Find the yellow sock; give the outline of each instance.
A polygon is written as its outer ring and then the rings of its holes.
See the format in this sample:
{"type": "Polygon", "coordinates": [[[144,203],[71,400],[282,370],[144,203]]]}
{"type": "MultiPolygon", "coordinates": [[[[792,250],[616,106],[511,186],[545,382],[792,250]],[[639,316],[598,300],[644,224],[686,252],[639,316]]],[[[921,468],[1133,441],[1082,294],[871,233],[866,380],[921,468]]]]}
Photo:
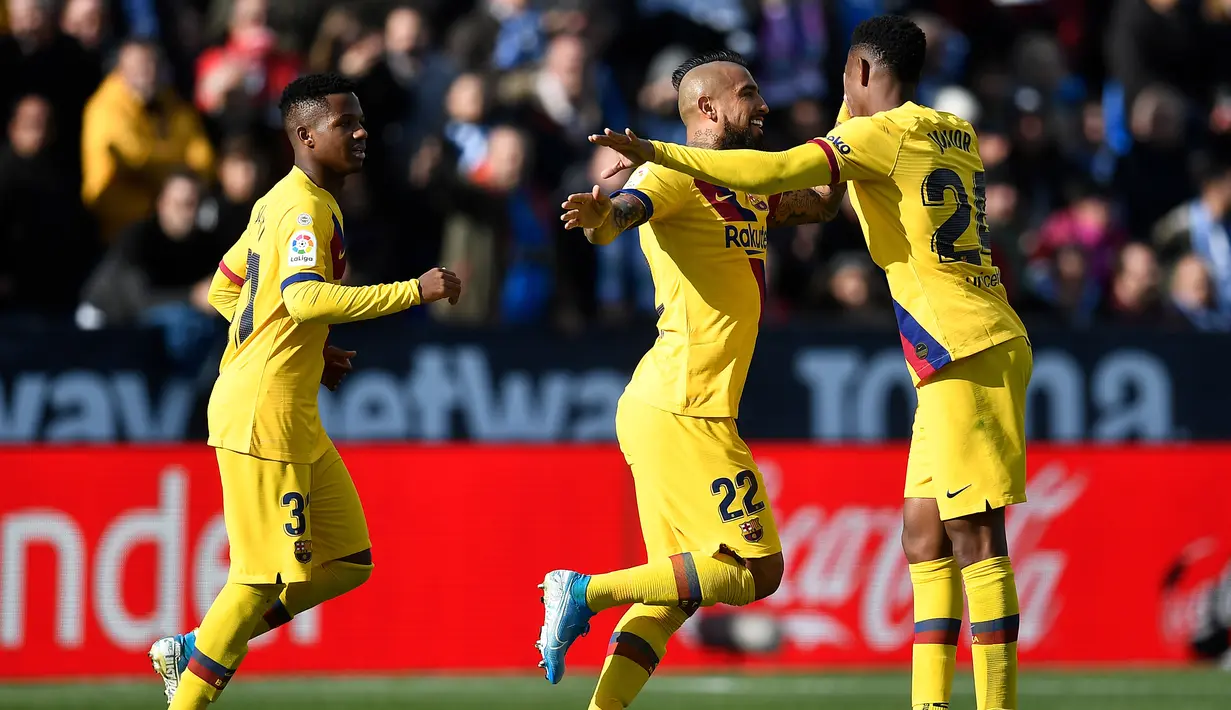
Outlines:
{"type": "Polygon", "coordinates": [[[196,646],[168,710],[201,710],[216,699],[230,680],[247,649],[247,643],[254,626],[282,589],[282,585],[247,585],[228,582],[218,594],[197,631],[196,646]]]}
{"type": "Polygon", "coordinates": [[[977,706],[978,710],[1017,710],[1017,643],[1019,627],[1019,606],[1013,571],[1009,557],[995,557],[973,564],[962,570],[969,606],[973,641],[972,650],[977,706]]]}
{"type": "Polygon", "coordinates": [[[711,557],[685,552],[663,560],[658,560],[636,567],[591,577],[586,592],[586,601],[591,610],[596,612],[624,604],[637,603],[660,606],[680,606],[687,611],[720,603],[739,606],[751,603],[756,598],[752,575],[744,565],[729,555],[718,553],[711,557]]]}
{"type": "Polygon", "coordinates": [[[947,707],[950,700],[956,660],[956,652],[961,628],[963,605],[961,579],[954,558],[946,558],[909,565],[914,594],[914,615],[915,625],[912,667],[912,708],[947,707]]]}
{"type": "Polygon", "coordinates": [[[622,710],[628,707],[643,687],[665,654],[667,640],[682,626],[689,613],[678,607],[634,604],[617,625],[608,647],[607,657],[599,677],[597,686],[589,706],[590,710],[622,710]]]}
{"type": "Polygon", "coordinates": [[[252,633],[252,638],[259,636],[290,621],[293,617],[317,605],[357,588],[369,579],[373,570],[373,565],[362,565],[339,560],[333,560],[315,567],[310,581],[288,585],[258,621],[252,633]]]}

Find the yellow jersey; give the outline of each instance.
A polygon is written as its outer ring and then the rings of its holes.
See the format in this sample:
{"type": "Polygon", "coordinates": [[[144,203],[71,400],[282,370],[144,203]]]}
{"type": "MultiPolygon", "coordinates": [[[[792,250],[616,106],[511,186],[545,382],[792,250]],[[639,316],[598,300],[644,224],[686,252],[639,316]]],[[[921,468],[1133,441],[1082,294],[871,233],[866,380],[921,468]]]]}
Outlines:
{"type": "Polygon", "coordinates": [[[396,312],[419,302],[418,281],[367,287],[330,286],[327,290],[303,288],[307,283],[322,286],[339,282],[346,270],[346,245],[341,212],[333,196],[296,167],[255,204],[247,229],[224,257],[211,287],[210,299],[231,322],[226,347],[208,406],[209,445],[260,458],[293,463],[312,463],[329,450],[330,443],[319,418],[317,395],[324,366],[323,351],[331,324],[396,312]]]}
{"type": "Polygon", "coordinates": [[[909,102],[895,109],[844,122],[823,138],[778,154],[753,151],[704,151],[655,142],[657,162],[734,188],[781,191],[851,180],[851,194],[872,258],[886,272],[905,356],[917,385],[950,362],[1026,334],[1025,327],[1009,303],[997,267],[991,262],[989,230],[985,212],[985,176],[974,129],[961,118],[909,102]]]}
{"type": "Polygon", "coordinates": [[[736,417],[758,332],[765,294],[766,221],[773,198],[731,190],[655,165],[642,165],[616,194],[626,193],[637,197],[645,206],[647,222],[640,227],[640,243],[652,273],[658,314],[658,338],[635,370],[626,392],[644,403],[675,414],[699,417],[736,417]]]}

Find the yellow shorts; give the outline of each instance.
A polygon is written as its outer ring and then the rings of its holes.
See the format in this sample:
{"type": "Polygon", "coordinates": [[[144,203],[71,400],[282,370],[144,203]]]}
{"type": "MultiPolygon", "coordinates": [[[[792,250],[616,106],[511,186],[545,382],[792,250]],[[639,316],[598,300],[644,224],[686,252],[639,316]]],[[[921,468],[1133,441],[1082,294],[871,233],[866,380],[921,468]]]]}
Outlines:
{"type": "Polygon", "coordinates": [[[765,557],[781,551],[781,544],[763,480],[746,444],[739,436],[733,419],[689,417],[666,412],[626,395],[620,399],[615,418],[619,445],[632,471],[643,536],[651,560],[687,551],[713,554],[723,547],[746,559],[765,557]]]}
{"type": "Polygon", "coordinates": [[[332,447],[313,464],[297,464],[261,459],[220,448],[216,449],[223,492],[224,519],[230,545],[229,582],[248,584],[294,583],[310,580],[312,566],[368,549],[371,545],[365,517],[355,486],[336,448],[332,447]]]}
{"type": "Polygon", "coordinates": [[[935,498],[943,521],[1026,501],[1026,457],[1025,412],[1027,387],[1032,373],[1032,352],[1027,338],[1019,337],[949,364],[919,388],[905,487],[905,498],[935,498]]]}

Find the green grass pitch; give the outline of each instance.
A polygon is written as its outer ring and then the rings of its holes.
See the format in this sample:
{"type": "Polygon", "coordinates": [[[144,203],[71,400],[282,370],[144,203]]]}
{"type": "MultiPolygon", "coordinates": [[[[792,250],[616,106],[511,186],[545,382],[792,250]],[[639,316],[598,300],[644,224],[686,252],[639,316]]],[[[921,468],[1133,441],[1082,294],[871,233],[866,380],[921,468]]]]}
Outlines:
{"type": "MultiPolygon", "coordinates": [[[[413,708],[417,710],[584,710],[594,683],[592,674],[579,674],[554,687],[539,678],[519,676],[501,677],[435,676],[363,678],[291,678],[275,680],[237,680],[214,707],[222,710],[376,710],[413,708]]],[[[702,676],[664,674],[653,679],[633,707],[637,710],[666,710],[702,708],[717,710],[768,710],[804,708],[855,710],[909,710],[909,676],[903,672],[771,676],[742,675],[702,676]]],[[[1228,710],[1231,706],[1231,673],[1208,670],[1134,670],[1096,673],[1030,672],[1020,681],[1020,710],[1228,710]]],[[[0,684],[0,710],[135,710],[164,708],[160,686],[154,677],[144,682],[42,685],[0,684]]],[[[953,701],[953,710],[975,710],[973,691],[968,673],[959,677],[953,701]]]]}

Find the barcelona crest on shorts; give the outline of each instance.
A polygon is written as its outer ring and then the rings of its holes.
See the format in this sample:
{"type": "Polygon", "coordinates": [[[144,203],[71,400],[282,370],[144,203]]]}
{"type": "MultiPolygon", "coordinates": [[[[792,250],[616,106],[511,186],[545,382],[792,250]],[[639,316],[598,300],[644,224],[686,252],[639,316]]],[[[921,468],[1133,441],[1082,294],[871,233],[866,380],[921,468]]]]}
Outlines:
{"type": "Polygon", "coordinates": [[[312,540],[298,540],[294,542],[294,549],[295,559],[301,563],[309,563],[312,558],[312,540]]]}
{"type": "Polygon", "coordinates": [[[764,530],[758,518],[754,517],[747,521],[740,523],[739,526],[744,539],[752,544],[761,541],[764,534],[764,530]]]}

